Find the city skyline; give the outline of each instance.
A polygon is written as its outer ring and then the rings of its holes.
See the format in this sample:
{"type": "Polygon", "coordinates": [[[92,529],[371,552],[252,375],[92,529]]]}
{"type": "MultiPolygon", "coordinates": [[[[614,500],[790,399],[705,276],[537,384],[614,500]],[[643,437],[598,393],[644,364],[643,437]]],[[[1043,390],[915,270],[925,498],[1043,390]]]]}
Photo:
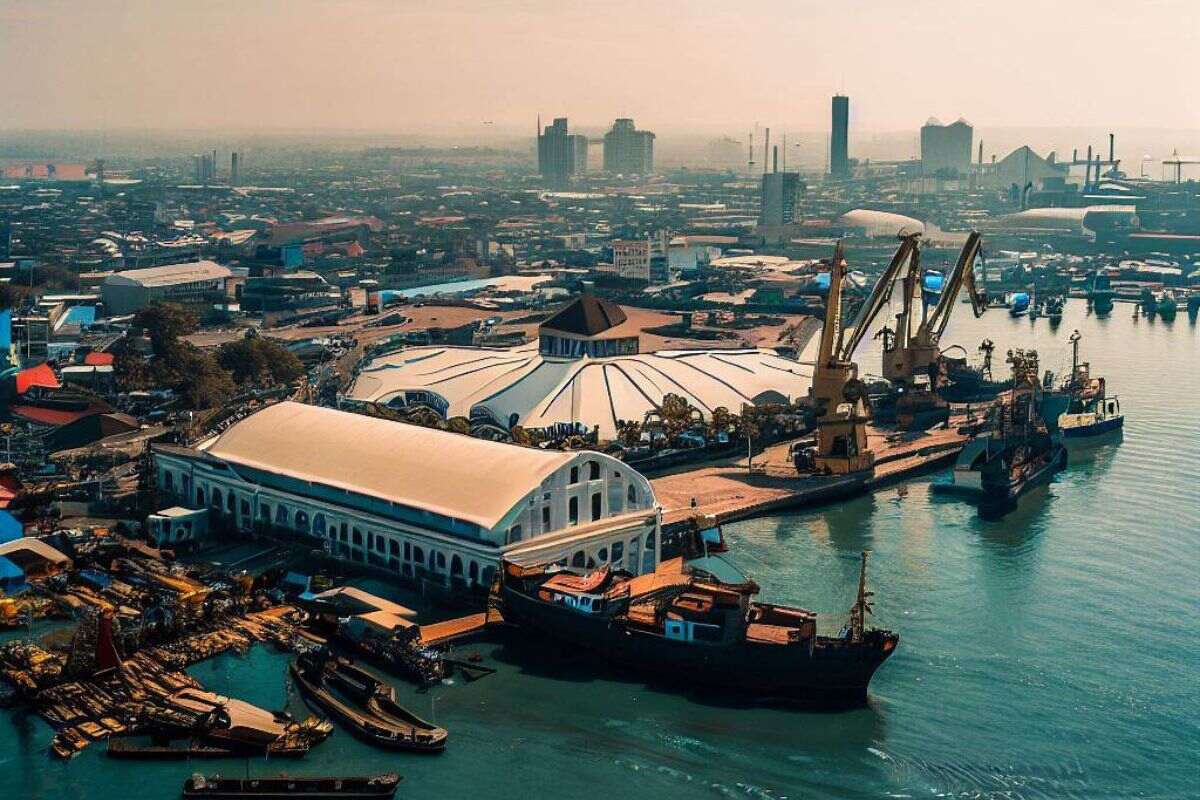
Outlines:
{"type": "Polygon", "coordinates": [[[861,133],[916,129],[931,115],[953,120],[962,115],[979,127],[1010,125],[1200,128],[1200,110],[1175,100],[1188,92],[1189,41],[1200,28],[1200,8],[1185,2],[1138,4],[1136,17],[1127,4],[1070,2],[1056,6],[1053,19],[1034,3],[942,7],[920,0],[898,9],[854,2],[854,8],[764,3],[749,10],[710,2],[637,6],[641,24],[630,27],[620,9],[538,2],[448,3],[435,8],[361,0],[341,2],[152,3],[0,2],[0,69],[19,78],[0,87],[5,129],[204,129],[217,128],[408,131],[528,127],[535,114],[570,117],[586,127],[629,116],[649,130],[739,130],[756,120],[798,130],[825,128],[831,94],[852,96],[850,128],[861,133]],[[1087,32],[1074,33],[1069,20],[1087,18],[1087,32]],[[1125,55],[1114,63],[1112,47],[1125,55]]]}

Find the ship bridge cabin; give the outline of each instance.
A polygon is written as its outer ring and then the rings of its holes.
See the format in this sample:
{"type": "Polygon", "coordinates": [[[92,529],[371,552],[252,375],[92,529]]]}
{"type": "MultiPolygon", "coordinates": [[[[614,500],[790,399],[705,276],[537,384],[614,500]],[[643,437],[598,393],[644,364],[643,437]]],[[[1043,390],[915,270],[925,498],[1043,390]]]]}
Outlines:
{"type": "Polygon", "coordinates": [[[191,508],[208,508],[214,525],[318,545],[339,558],[378,568],[404,578],[422,578],[455,587],[486,589],[502,556],[518,552],[526,559],[592,569],[605,564],[637,574],[653,571],[659,559],[660,511],[648,480],[615,458],[596,452],[560,452],[521,447],[325,408],[283,401],[243,419],[217,437],[195,448],[154,445],[156,488],[165,498],[191,508]]]}

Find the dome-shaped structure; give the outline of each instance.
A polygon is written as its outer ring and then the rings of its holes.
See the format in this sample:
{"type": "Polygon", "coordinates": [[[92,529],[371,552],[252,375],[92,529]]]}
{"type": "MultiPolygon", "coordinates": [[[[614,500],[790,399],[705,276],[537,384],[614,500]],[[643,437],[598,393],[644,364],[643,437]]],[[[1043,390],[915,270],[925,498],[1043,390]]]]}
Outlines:
{"type": "Polygon", "coordinates": [[[850,233],[872,238],[884,237],[891,238],[904,234],[925,233],[925,224],[917,219],[896,213],[866,209],[855,209],[841,215],[835,220],[835,224],[844,228],[850,233]]]}

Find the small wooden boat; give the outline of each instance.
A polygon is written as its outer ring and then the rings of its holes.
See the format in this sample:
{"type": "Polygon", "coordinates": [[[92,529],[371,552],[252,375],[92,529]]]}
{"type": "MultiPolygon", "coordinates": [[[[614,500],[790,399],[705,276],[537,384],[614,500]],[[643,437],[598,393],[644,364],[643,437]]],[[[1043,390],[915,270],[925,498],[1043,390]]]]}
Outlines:
{"type": "Polygon", "coordinates": [[[293,681],[306,700],[348,728],[356,737],[380,747],[417,752],[440,752],[445,748],[448,735],[445,730],[422,720],[403,709],[395,700],[393,688],[389,686],[382,692],[366,694],[374,677],[355,667],[346,670],[348,662],[328,669],[316,659],[302,658],[288,667],[293,681]],[[325,684],[326,679],[345,691],[362,706],[356,709],[336,696],[325,684]]]}
{"type": "Polygon", "coordinates": [[[197,774],[185,781],[182,794],[183,798],[205,798],[211,800],[255,800],[259,798],[303,798],[307,800],[387,800],[394,795],[401,776],[393,773],[365,776],[325,777],[294,777],[285,775],[268,777],[224,778],[217,776],[208,777],[197,774]]]}
{"type": "Polygon", "coordinates": [[[92,721],[87,721],[77,726],[79,731],[86,735],[89,739],[96,740],[104,738],[109,735],[109,731],[97,723],[92,721]]]}
{"type": "Polygon", "coordinates": [[[114,717],[108,716],[101,718],[99,721],[111,734],[120,734],[126,732],[126,726],[114,717]]]}

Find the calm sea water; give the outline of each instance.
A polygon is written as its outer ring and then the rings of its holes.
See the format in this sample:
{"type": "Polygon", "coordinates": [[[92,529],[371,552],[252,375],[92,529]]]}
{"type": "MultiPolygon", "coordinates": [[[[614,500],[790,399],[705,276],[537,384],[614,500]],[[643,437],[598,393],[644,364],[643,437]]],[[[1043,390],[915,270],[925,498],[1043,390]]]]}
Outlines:
{"type": "MultiPolygon", "coordinates": [[[[193,768],[235,774],[292,770],[299,773],[397,770],[406,776],[403,797],[580,798],[841,798],[852,797],[1059,798],[1196,797],[1194,760],[1200,741],[1200,573],[1200,495],[1196,493],[1195,462],[1200,453],[1200,351],[1196,330],[1183,315],[1172,325],[1129,319],[1130,306],[1119,306],[1107,321],[1087,317],[1082,303],[1073,300],[1059,329],[993,313],[979,321],[956,318],[948,339],[973,347],[986,335],[1000,347],[1035,346],[1048,369],[1069,364],[1068,333],[1077,326],[1084,335],[1084,354],[1120,397],[1128,417],[1124,438],[1073,453],[1069,469],[1001,522],[982,522],[971,508],[928,491],[934,476],[915,481],[903,496],[894,488],[832,508],[755,520],[728,527],[736,559],[761,582],[766,597],[842,616],[853,599],[860,550],[870,549],[877,622],[902,632],[901,647],[875,678],[868,708],[837,714],[730,708],[613,679],[576,654],[532,654],[492,645],[463,648],[484,653],[500,672],[482,680],[408,695],[411,706],[451,729],[451,747],[439,758],[374,751],[340,731],[302,762],[121,763],[107,760],[95,746],[68,764],[46,756],[49,727],[21,713],[0,721],[0,796],[48,798],[170,798],[193,768]]],[[[258,646],[247,657],[225,656],[192,669],[207,687],[274,708],[303,709],[284,689],[285,657],[258,646]]],[[[863,368],[876,372],[875,356],[867,354],[863,368]]]]}

